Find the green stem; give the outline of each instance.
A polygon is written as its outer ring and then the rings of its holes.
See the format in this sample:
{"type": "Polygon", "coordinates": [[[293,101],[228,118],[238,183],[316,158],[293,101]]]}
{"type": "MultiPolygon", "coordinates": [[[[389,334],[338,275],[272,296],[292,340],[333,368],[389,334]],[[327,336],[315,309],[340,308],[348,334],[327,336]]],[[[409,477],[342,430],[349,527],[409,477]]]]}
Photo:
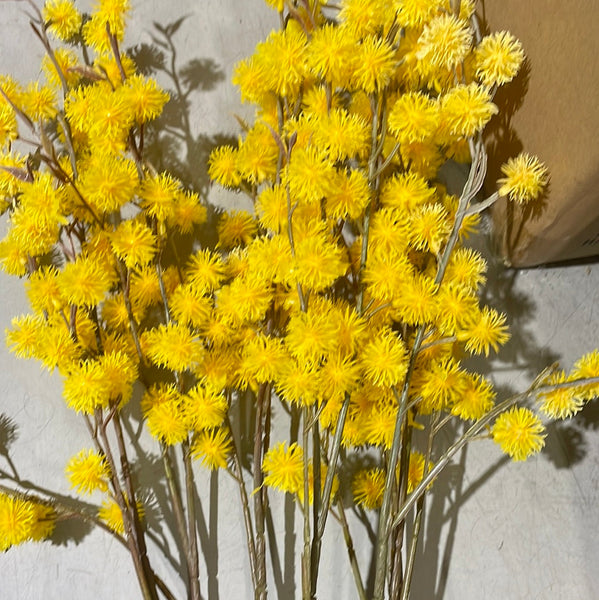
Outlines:
{"type": "Polygon", "coordinates": [[[189,578],[192,600],[200,600],[201,598],[199,575],[199,559],[197,541],[195,504],[196,500],[196,491],[191,460],[191,453],[188,441],[182,443],[182,451],[185,470],[185,479],[187,504],[188,526],[189,554],[188,560],[189,578]]]}
{"type": "Polygon", "coordinates": [[[302,600],[311,600],[312,595],[311,592],[312,583],[311,570],[312,561],[311,552],[311,534],[310,517],[309,494],[309,455],[308,451],[309,445],[309,424],[310,420],[309,411],[309,407],[304,406],[302,411],[303,415],[303,431],[302,435],[303,457],[303,487],[304,495],[302,507],[303,517],[303,541],[302,566],[302,600]]]}

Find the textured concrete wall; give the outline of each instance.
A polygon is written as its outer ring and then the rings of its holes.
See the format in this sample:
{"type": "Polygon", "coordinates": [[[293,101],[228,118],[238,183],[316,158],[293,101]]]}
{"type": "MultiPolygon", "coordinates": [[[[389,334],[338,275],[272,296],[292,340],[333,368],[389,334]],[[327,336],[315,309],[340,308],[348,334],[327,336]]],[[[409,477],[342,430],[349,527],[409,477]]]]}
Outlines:
{"type": "MultiPolygon", "coordinates": [[[[591,404],[579,419],[551,430],[545,454],[524,464],[509,464],[488,440],[475,443],[456,459],[429,499],[425,541],[420,547],[413,598],[417,600],[594,599],[599,586],[598,549],[599,409],[591,404]],[[459,491],[448,491],[451,481],[459,491]]],[[[499,384],[519,390],[541,368],[558,357],[566,366],[599,343],[599,327],[595,305],[599,297],[599,267],[592,265],[511,273],[495,269],[488,301],[508,312],[519,331],[494,365],[499,384]]],[[[180,65],[199,58],[207,76],[205,90],[194,93],[191,117],[193,135],[238,134],[238,126],[233,114],[249,115],[229,81],[233,63],[247,54],[278,20],[259,0],[178,0],[174,2],[136,0],[127,44],[150,43],[156,32],[152,21],[168,24],[186,16],[175,38],[180,65]]],[[[140,598],[128,554],[106,534],[62,523],[52,544],[27,544],[0,555],[0,599],[42,600],[140,598]]],[[[89,444],[83,423],[63,406],[59,378],[40,371],[38,364],[17,360],[0,345],[0,413],[18,426],[9,453],[22,478],[66,494],[70,493],[62,472],[68,457],[89,444]]],[[[251,598],[241,513],[236,490],[226,474],[212,477],[198,470],[199,486],[204,500],[202,544],[208,558],[202,566],[204,596],[214,600],[251,598]],[[219,502],[209,512],[208,497],[219,502]]],[[[0,72],[10,73],[25,81],[37,74],[40,54],[37,41],[27,24],[26,2],[0,1],[0,72]]],[[[287,600],[300,596],[299,551],[294,558],[289,552],[301,536],[300,517],[284,499],[271,494],[280,565],[270,576],[271,596],[287,600]]],[[[320,598],[354,598],[353,585],[339,529],[332,519],[324,548],[320,598]]],[[[0,329],[7,327],[12,316],[25,312],[26,302],[21,282],[0,273],[0,329]]],[[[360,560],[365,561],[370,550],[364,527],[355,519],[350,520],[360,560]]],[[[168,564],[157,562],[157,568],[180,594],[168,564]]],[[[221,203],[222,195],[213,190],[211,198],[221,203]]],[[[6,469],[6,459],[0,455],[0,469],[6,469]]],[[[152,477],[142,482],[152,491],[152,477]]],[[[145,435],[141,442],[151,448],[145,435]]]]}

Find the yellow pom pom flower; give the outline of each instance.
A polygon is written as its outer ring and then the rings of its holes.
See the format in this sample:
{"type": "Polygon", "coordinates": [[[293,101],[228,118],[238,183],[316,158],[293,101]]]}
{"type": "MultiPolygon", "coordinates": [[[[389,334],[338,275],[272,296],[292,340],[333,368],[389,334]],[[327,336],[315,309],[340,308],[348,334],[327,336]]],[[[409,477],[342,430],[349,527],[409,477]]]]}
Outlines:
{"type": "Polygon", "coordinates": [[[201,459],[202,465],[211,470],[227,467],[227,458],[231,451],[232,447],[232,441],[227,430],[223,429],[208,429],[200,432],[195,438],[191,450],[193,458],[197,460],[201,459]]]}
{"type": "Polygon", "coordinates": [[[407,361],[405,345],[398,335],[388,328],[384,328],[369,342],[365,345],[359,358],[361,365],[364,370],[366,378],[374,385],[388,387],[401,384],[406,373],[407,367],[407,361]]]}
{"type": "Polygon", "coordinates": [[[475,52],[476,74],[480,81],[486,86],[502,85],[512,80],[517,74],[524,59],[524,55],[521,44],[513,35],[506,31],[500,31],[484,37],[477,47],[475,52]]]}
{"type": "Polygon", "coordinates": [[[448,14],[441,14],[432,19],[425,25],[417,44],[416,58],[429,64],[434,68],[449,69],[456,67],[466,58],[472,43],[472,32],[468,22],[448,14]]]}
{"type": "Polygon", "coordinates": [[[533,454],[538,453],[544,445],[545,429],[540,419],[528,409],[523,407],[515,407],[499,415],[492,428],[492,438],[501,448],[503,452],[507,454],[515,461],[523,461],[533,454]]]}
{"type": "Polygon", "coordinates": [[[297,494],[303,484],[303,450],[295,442],[286,448],[284,441],[268,451],[263,459],[262,468],[265,475],[263,484],[285,492],[297,494]]]}
{"type": "Polygon", "coordinates": [[[421,92],[410,92],[400,96],[391,109],[388,119],[388,129],[397,139],[401,143],[421,142],[432,137],[435,133],[439,124],[439,111],[437,102],[421,92]]]}
{"type": "Polygon", "coordinates": [[[71,39],[80,29],[82,21],[82,16],[75,7],[72,0],[47,0],[44,6],[42,13],[44,20],[48,26],[48,30],[58,38],[64,41],[71,39]]]}
{"type": "Polygon", "coordinates": [[[537,158],[526,153],[522,153],[516,157],[510,159],[502,166],[501,170],[505,177],[498,180],[499,188],[498,192],[502,196],[506,196],[515,201],[521,203],[525,203],[538,198],[547,184],[549,179],[547,169],[543,163],[537,158]]]}
{"type": "Polygon", "coordinates": [[[352,490],[354,501],[358,506],[371,510],[381,508],[385,483],[385,472],[379,468],[373,469],[364,469],[357,472],[352,481],[352,490]]]}
{"type": "Polygon", "coordinates": [[[93,450],[89,449],[84,449],[70,459],[66,467],[66,473],[72,488],[76,488],[78,493],[89,494],[98,489],[104,492],[108,491],[108,482],[110,475],[110,470],[104,456],[93,450]]]}
{"type": "Polygon", "coordinates": [[[398,60],[394,48],[386,41],[376,36],[368,36],[362,42],[356,50],[356,67],[353,73],[352,78],[353,85],[357,88],[362,90],[368,94],[372,93],[383,88],[388,84],[396,70],[398,60]]]}
{"type": "Polygon", "coordinates": [[[484,128],[493,115],[498,112],[497,106],[491,102],[491,97],[488,90],[482,86],[472,83],[468,85],[460,84],[450,89],[441,99],[441,121],[440,130],[451,142],[451,138],[470,137],[484,128]]]}

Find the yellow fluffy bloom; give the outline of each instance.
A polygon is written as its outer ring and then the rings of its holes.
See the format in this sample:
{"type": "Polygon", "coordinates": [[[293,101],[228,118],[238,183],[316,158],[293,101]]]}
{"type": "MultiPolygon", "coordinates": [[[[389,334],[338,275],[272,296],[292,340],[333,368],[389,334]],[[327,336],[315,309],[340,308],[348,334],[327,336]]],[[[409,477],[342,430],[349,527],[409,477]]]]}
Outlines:
{"type": "Polygon", "coordinates": [[[191,450],[193,458],[197,460],[201,459],[202,464],[210,470],[227,467],[227,458],[232,448],[232,442],[229,433],[224,429],[208,429],[200,432],[195,438],[191,450]]]}
{"type": "Polygon", "coordinates": [[[111,235],[111,243],[117,257],[122,260],[129,269],[145,265],[151,261],[158,250],[157,240],[151,230],[144,224],[138,221],[130,220],[126,220],[119,224],[117,228],[111,235]]]}
{"type": "Polygon", "coordinates": [[[334,178],[335,170],[332,163],[324,152],[314,146],[304,149],[300,148],[293,151],[283,177],[283,183],[289,186],[292,206],[299,201],[310,204],[319,202],[322,197],[326,196],[330,188],[330,182],[334,178]]]}
{"type": "Polygon", "coordinates": [[[465,322],[462,329],[457,333],[458,340],[465,342],[466,350],[472,353],[489,355],[490,348],[497,352],[499,346],[505,344],[509,339],[508,327],[505,325],[506,321],[506,316],[485,305],[482,310],[472,314],[465,322]]]}
{"type": "Polygon", "coordinates": [[[37,81],[29,84],[21,97],[22,109],[29,117],[32,121],[43,121],[52,119],[56,116],[58,109],[54,90],[49,86],[41,86],[37,81]]]}
{"type": "Polygon", "coordinates": [[[494,114],[498,112],[497,106],[493,104],[488,90],[482,86],[473,83],[468,85],[460,84],[449,90],[441,99],[441,129],[445,134],[456,138],[469,137],[482,130],[494,114]]]}
{"type": "Polygon", "coordinates": [[[332,182],[331,188],[326,197],[326,212],[328,216],[334,219],[358,219],[363,213],[370,200],[371,193],[367,178],[363,172],[357,169],[352,169],[348,174],[342,171],[337,171],[332,182]]]}
{"type": "Polygon", "coordinates": [[[458,248],[451,254],[444,277],[444,282],[453,283],[457,285],[463,286],[474,292],[486,281],[485,273],[487,268],[486,262],[482,256],[476,251],[470,248],[458,248]]]}
{"type": "Polygon", "coordinates": [[[388,119],[388,129],[397,139],[401,143],[421,142],[432,137],[435,133],[439,124],[439,112],[437,102],[421,92],[410,92],[400,96],[391,109],[388,119]]]}
{"type": "Polygon", "coordinates": [[[443,308],[439,311],[437,323],[437,328],[440,333],[446,336],[454,336],[464,321],[472,317],[473,312],[477,312],[478,304],[477,297],[472,291],[465,287],[454,283],[445,283],[440,286],[438,297],[439,305],[443,308]]]}
{"type": "Polygon", "coordinates": [[[11,329],[5,330],[6,338],[6,343],[12,353],[21,358],[29,358],[36,357],[40,333],[44,325],[44,321],[41,316],[27,315],[17,317],[13,317],[11,321],[11,329]]]}
{"type": "MultiPolygon", "coordinates": [[[[98,512],[98,516],[111,530],[120,535],[125,535],[125,527],[121,510],[117,502],[111,499],[104,501],[98,512]]],[[[143,519],[144,511],[143,505],[138,500],[136,503],[136,509],[139,516],[143,519]]],[[[127,502],[129,501],[125,498],[127,502]]]]}
{"type": "Polygon", "coordinates": [[[285,342],[291,354],[299,360],[311,363],[316,363],[335,348],[336,338],[336,331],[335,324],[330,321],[328,311],[310,309],[306,312],[294,314],[289,321],[285,342]]]}
{"type": "Polygon", "coordinates": [[[356,40],[349,33],[348,29],[330,24],[326,24],[314,31],[309,44],[306,58],[308,66],[314,76],[321,78],[330,83],[333,89],[348,86],[349,78],[354,67],[356,40]]]}
{"type": "Polygon", "coordinates": [[[40,540],[50,535],[53,529],[55,520],[55,512],[50,506],[46,506],[23,497],[0,493],[0,552],[4,552],[12,546],[20,544],[30,540],[40,540]]]}
{"type": "Polygon", "coordinates": [[[476,75],[483,84],[488,86],[505,84],[512,80],[517,74],[524,59],[524,55],[521,44],[513,35],[506,31],[500,31],[484,37],[477,47],[475,52],[476,70],[476,75]]]}
{"type": "Polygon", "coordinates": [[[319,396],[318,383],[318,373],[316,367],[311,363],[307,363],[301,359],[296,360],[286,360],[285,363],[279,366],[275,387],[277,393],[281,398],[289,403],[305,406],[310,406],[314,404],[319,396]]]}
{"type": "Polygon", "coordinates": [[[368,151],[370,140],[370,129],[368,125],[360,116],[349,114],[346,110],[340,108],[331,110],[329,114],[319,119],[313,142],[320,148],[326,149],[330,160],[335,162],[365,155],[368,151]]]}
{"type": "Polygon", "coordinates": [[[12,107],[7,103],[2,102],[0,105],[0,148],[15,140],[18,134],[18,127],[15,113],[12,107]]]}
{"type": "Polygon", "coordinates": [[[139,266],[133,273],[130,280],[130,285],[129,294],[134,314],[142,315],[148,307],[162,304],[162,296],[160,286],[160,281],[155,265],[147,265],[139,266]]]}
{"type": "Polygon", "coordinates": [[[418,27],[427,23],[432,17],[436,15],[443,3],[438,0],[395,0],[394,3],[398,10],[398,20],[403,26],[412,27],[418,27]]]}
{"type": "MultiPolygon", "coordinates": [[[[573,380],[583,378],[599,377],[599,351],[595,350],[586,354],[576,361],[569,378],[573,380]]],[[[577,393],[587,401],[599,396],[599,384],[590,384],[577,389],[577,393]]]]}
{"type": "Polygon", "coordinates": [[[219,391],[208,386],[196,385],[183,397],[183,412],[189,429],[193,429],[197,431],[219,427],[224,421],[228,407],[226,397],[219,391]]]}
{"type": "Polygon", "coordinates": [[[242,102],[250,102],[260,104],[266,92],[267,78],[267,71],[263,62],[256,56],[252,56],[236,63],[233,72],[232,83],[239,87],[242,102]]]}
{"type": "MultiPolygon", "coordinates": [[[[539,393],[537,399],[540,404],[540,410],[546,415],[554,419],[564,419],[572,417],[582,409],[584,402],[584,398],[578,389],[572,387],[570,388],[563,388],[552,391],[539,393]]],[[[543,385],[553,385],[567,382],[566,374],[562,371],[552,374],[552,375],[543,381],[543,385]]]]}
{"type": "Polygon", "coordinates": [[[241,183],[241,175],[238,170],[237,165],[237,155],[238,151],[229,145],[224,145],[216,148],[210,153],[208,164],[208,173],[211,179],[223,186],[233,188],[237,186],[241,183]]]}
{"type": "Polygon", "coordinates": [[[395,403],[391,403],[380,401],[375,404],[372,410],[364,420],[363,426],[367,444],[380,447],[389,450],[392,446],[397,417],[397,407],[395,403]]]}
{"type": "Polygon", "coordinates": [[[78,58],[75,52],[69,49],[63,48],[58,48],[54,50],[54,57],[56,60],[56,66],[47,54],[42,60],[42,68],[47,80],[49,84],[55,88],[61,88],[62,83],[59,73],[63,76],[69,88],[73,88],[77,86],[81,77],[76,68],[79,64],[78,58]]]}
{"type": "Polygon", "coordinates": [[[59,284],[64,295],[68,300],[70,304],[78,306],[94,306],[100,303],[109,289],[112,283],[112,275],[105,270],[98,262],[89,257],[84,256],[80,256],[73,262],[67,263],[59,277],[59,284]]]}
{"type": "Polygon", "coordinates": [[[451,230],[451,223],[446,209],[439,204],[428,204],[417,208],[410,214],[409,222],[410,240],[413,247],[418,250],[425,250],[438,254],[446,241],[451,230]]]}
{"type": "Polygon", "coordinates": [[[190,325],[194,327],[202,327],[207,321],[209,317],[211,308],[211,303],[209,299],[201,294],[193,285],[178,285],[169,299],[169,305],[174,318],[179,322],[185,325],[190,325]]]}
{"type": "Polygon", "coordinates": [[[176,371],[181,371],[189,369],[196,365],[202,354],[202,344],[186,326],[178,324],[171,323],[167,325],[161,325],[149,331],[143,333],[141,339],[143,350],[154,364],[176,371]]]}
{"type": "Polygon", "coordinates": [[[292,21],[283,31],[272,31],[266,40],[258,44],[256,52],[259,59],[265,69],[265,82],[268,88],[280,96],[292,98],[297,94],[301,83],[307,72],[305,56],[306,52],[307,39],[305,33],[298,27],[294,27],[292,21]]]}
{"type": "Polygon", "coordinates": [[[360,37],[367,34],[372,34],[376,32],[384,25],[389,13],[390,3],[386,0],[342,0],[341,5],[341,9],[338,16],[344,27],[356,37],[360,37]]]}
{"type": "Polygon", "coordinates": [[[286,230],[288,216],[287,199],[287,193],[283,186],[276,184],[276,185],[265,187],[261,192],[256,203],[256,212],[260,222],[263,227],[277,233],[286,230]]]}
{"type": "Polygon", "coordinates": [[[322,233],[315,232],[298,240],[295,245],[294,269],[293,274],[299,284],[307,289],[311,289],[315,291],[321,291],[333,284],[335,280],[343,275],[347,270],[348,266],[343,249],[322,233]]]}
{"type": "Polygon", "coordinates": [[[409,221],[401,211],[389,208],[383,208],[376,212],[371,219],[370,234],[370,252],[378,258],[382,255],[395,260],[407,249],[410,237],[409,221]]]}
{"type": "Polygon", "coordinates": [[[385,87],[389,82],[395,71],[398,62],[394,48],[386,41],[376,36],[368,36],[362,42],[356,50],[356,66],[352,78],[354,86],[370,94],[385,87]]]}
{"type": "Polygon", "coordinates": [[[220,247],[228,249],[241,245],[247,245],[256,233],[257,229],[257,224],[255,218],[248,212],[238,210],[223,213],[218,222],[217,229],[219,241],[218,243],[220,247]]]}
{"type": "Polygon", "coordinates": [[[117,153],[126,149],[127,139],[130,128],[133,123],[133,109],[121,86],[114,91],[100,90],[97,95],[93,95],[89,107],[90,112],[83,116],[85,124],[85,130],[90,134],[90,141],[101,151],[112,153],[117,153]]]}
{"type": "Polygon", "coordinates": [[[182,442],[187,438],[188,430],[187,420],[184,413],[182,400],[180,395],[173,385],[161,384],[150,387],[142,399],[142,409],[147,425],[152,436],[168,445],[174,445],[182,442]]]}
{"type": "Polygon", "coordinates": [[[453,398],[453,402],[451,408],[451,413],[465,420],[478,420],[494,406],[495,393],[492,384],[480,375],[474,375],[466,374],[462,379],[462,385],[458,394],[453,398]]]}
{"type": "Polygon", "coordinates": [[[66,473],[72,488],[77,488],[78,493],[91,494],[94,490],[98,489],[104,492],[108,490],[108,482],[110,475],[110,470],[104,456],[93,450],[89,449],[84,449],[70,459],[66,467],[66,473]]]}
{"type": "Polygon", "coordinates": [[[432,19],[425,25],[417,44],[416,58],[431,65],[435,68],[448,69],[456,67],[466,58],[472,43],[472,32],[467,21],[461,20],[453,15],[441,14],[432,19]]]}
{"type": "MultiPolygon", "coordinates": [[[[408,475],[407,492],[408,494],[412,492],[422,480],[424,475],[425,459],[424,455],[421,453],[413,450],[410,455],[408,470],[408,475]]],[[[432,467],[429,462],[428,468],[432,467]]]]}
{"type": "Polygon", "coordinates": [[[385,180],[382,187],[380,199],[382,205],[386,207],[398,209],[402,211],[411,211],[421,205],[427,204],[434,198],[435,192],[434,188],[430,187],[427,180],[416,173],[410,170],[385,180]]]}
{"type": "Polygon", "coordinates": [[[397,311],[401,319],[408,324],[413,325],[421,325],[432,322],[436,320],[440,310],[442,310],[437,294],[438,288],[433,279],[425,275],[416,274],[414,276],[403,279],[399,294],[393,300],[393,306],[397,311]]]}
{"type": "Polygon", "coordinates": [[[263,460],[262,468],[265,475],[263,484],[288,493],[297,493],[303,484],[303,450],[295,442],[286,449],[284,441],[277,446],[270,449],[266,454],[263,460]]]}
{"type": "Polygon", "coordinates": [[[241,362],[239,367],[242,384],[247,382],[266,383],[274,380],[280,372],[288,358],[288,354],[285,350],[281,340],[279,339],[259,335],[245,343],[243,348],[241,362]]]}
{"type": "Polygon", "coordinates": [[[92,414],[96,408],[107,406],[109,399],[109,383],[101,363],[96,360],[88,359],[72,365],[64,381],[63,396],[68,406],[77,412],[92,414]]]}
{"type": "Polygon", "coordinates": [[[62,320],[49,321],[50,322],[40,329],[35,350],[37,358],[42,361],[45,367],[50,371],[57,367],[61,373],[67,373],[73,363],[81,358],[81,349],[77,342],[74,341],[67,328],[62,320]]]}
{"type": "Polygon", "coordinates": [[[110,213],[118,210],[128,203],[132,201],[139,184],[139,180],[136,166],[132,160],[124,159],[109,155],[102,155],[87,163],[84,171],[81,175],[78,187],[88,203],[96,210],[102,213],[110,213]]]}
{"type": "Polygon", "coordinates": [[[202,203],[198,194],[190,191],[180,191],[177,195],[173,213],[169,221],[169,225],[175,228],[183,234],[191,234],[196,226],[203,224],[207,221],[207,209],[202,203]]]}
{"type": "Polygon", "coordinates": [[[142,183],[139,191],[139,195],[142,199],[141,207],[152,217],[154,217],[159,221],[165,221],[174,219],[176,198],[181,189],[181,183],[171,175],[167,173],[162,173],[157,176],[145,179],[142,183]]]}
{"type": "Polygon", "coordinates": [[[161,89],[153,78],[147,78],[140,75],[135,75],[126,79],[125,86],[125,93],[132,107],[134,119],[138,123],[145,123],[154,119],[161,114],[163,107],[169,99],[169,94],[161,89]]]}
{"type": "Polygon", "coordinates": [[[45,311],[50,314],[62,308],[66,305],[66,300],[62,292],[59,282],[59,271],[53,266],[47,266],[39,269],[32,274],[26,284],[26,292],[30,303],[33,309],[36,313],[41,314],[45,311]]]}
{"type": "Polygon", "coordinates": [[[516,157],[510,159],[502,166],[501,170],[505,177],[498,180],[499,188],[499,194],[502,196],[508,196],[510,199],[520,203],[525,203],[538,198],[546,186],[549,178],[547,169],[543,163],[537,158],[526,153],[522,153],[516,157]]]}
{"type": "Polygon", "coordinates": [[[48,26],[48,30],[61,40],[66,41],[72,38],[80,29],[82,21],[82,17],[78,10],[76,9],[72,0],[46,0],[42,13],[44,19],[48,26]]]}
{"type": "Polygon", "coordinates": [[[545,429],[540,419],[532,413],[529,409],[521,407],[514,407],[499,416],[492,427],[493,440],[500,445],[503,452],[507,454],[515,461],[524,461],[531,455],[539,452],[544,445],[545,429]]]}
{"type": "Polygon", "coordinates": [[[357,505],[369,510],[381,508],[385,484],[385,472],[379,468],[373,469],[363,469],[357,472],[352,481],[352,490],[354,501],[357,505]]]}
{"type": "Polygon", "coordinates": [[[361,365],[364,370],[366,378],[375,385],[388,387],[401,384],[406,373],[407,363],[406,348],[400,337],[390,329],[384,328],[369,342],[365,345],[359,358],[361,365]]]}
{"type": "Polygon", "coordinates": [[[225,276],[225,267],[221,257],[217,254],[207,249],[199,251],[192,255],[186,269],[186,276],[187,282],[201,293],[210,292],[219,287],[225,276]]]}
{"type": "Polygon", "coordinates": [[[433,411],[440,411],[446,409],[455,399],[459,398],[465,383],[464,374],[456,361],[451,358],[434,360],[424,369],[418,372],[415,382],[419,384],[417,388],[422,400],[419,406],[419,411],[425,414],[429,414],[433,411]]]}

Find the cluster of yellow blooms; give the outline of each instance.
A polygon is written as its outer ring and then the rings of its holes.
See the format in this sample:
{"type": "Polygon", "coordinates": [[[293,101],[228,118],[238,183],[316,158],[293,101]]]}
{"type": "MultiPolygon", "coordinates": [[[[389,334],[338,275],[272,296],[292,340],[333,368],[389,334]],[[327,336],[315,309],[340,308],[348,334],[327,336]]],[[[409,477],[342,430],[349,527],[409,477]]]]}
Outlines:
{"type": "MultiPolygon", "coordinates": [[[[143,158],[144,127],[160,113],[169,96],[151,79],[137,73],[133,61],[120,51],[129,0],[100,0],[89,19],[83,19],[70,0],[47,0],[39,30],[49,52],[43,63],[45,82],[23,87],[10,77],[0,77],[0,206],[8,215],[8,233],[0,243],[0,262],[5,272],[24,278],[32,312],[14,319],[7,340],[17,356],[37,359],[63,377],[65,403],[90,421],[106,425],[131,398],[136,381],[146,386],[140,405],[150,433],[165,446],[189,444],[191,454],[209,468],[226,468],[235,445],[228,418],[232,403],[273,391],[289,410],[304,412],[327,448],[339,423],[346,452],[375,451],[381,466],[357,472],[352,485],[355,503],[369,509],[380,508],[386,481],[386,456],[393,446],[402,394],[406,389],[405,428],[422,428],[429,415],[450,415],[465,422],[481,420],[495,405],[492,383],[461,365],[467,355],[487,355],[509,339],[505,315],[479,303],[478,291],[485,281],[486,260],[463,243],[480,219],[466,195],[452,196],[439,180],[439,168],[449,160],[469,162],[481,151],[480,134],[496,112],[493,93],[516,75],[524,57],[519,41],[505,31],[480,38],[472,0],[453,3],[448,0],[340,0],[335,7],[324,1],[266,0],[281,13],[282,27],[257,46],[254,54],[236,65],[233,78],[244,100],[256,105],[255,123],[247,126],[237,145],[215,148],[207,165],[213,181],[250,195],[256,212],[230,211],[220,216],[217,248],[194,248],[186,255],[177,243],[207,219],[199,198],[168,173],[159,173],[143,158]],[[41,141],[34,154],[23,156],[13,149],[19,122],[41,141]],[[67,43],[52,51],[46,32],[67,43]]],[[[314,488],[310,450],[291,440],[264,447],[263,484],[303,497],[314,488]]],[[[66,471],[71,482],[82,494],[100,490],[107,498],[100,515],[117,532],[125,531],[115,496],[113,467],[100,450],[84,450],[71,460],[66,471]]],[[[532,410],[522,407],[501,413],[489,432],[502,449],[518,461],[543,447],[543,424],[532,410]]],[[[540,197],[548,172],[536,158],[523,154],[505,164],[499,194],[522,204],[540,197]]],[[[40,529],[24,527],[39,520],[4,516],[40,510],[24,500],[0,497],[0,535],[12,530],[4,545],[41,537],[40,529]]],[[[563,387],[540,395],[540,410],[551,418],[570,417],[599,389],[589,385],[582,392],[563,387]]],[[[599,375],[599,353],[583,356],[570,375],[554,374],[550,384],[599,375]]],[[[411,493],[431,467],[431,456],[411,451],[405,486],[411,493]]],[[[324,481],[329,460],[325,453],[319,460],[324,481]]]]}

